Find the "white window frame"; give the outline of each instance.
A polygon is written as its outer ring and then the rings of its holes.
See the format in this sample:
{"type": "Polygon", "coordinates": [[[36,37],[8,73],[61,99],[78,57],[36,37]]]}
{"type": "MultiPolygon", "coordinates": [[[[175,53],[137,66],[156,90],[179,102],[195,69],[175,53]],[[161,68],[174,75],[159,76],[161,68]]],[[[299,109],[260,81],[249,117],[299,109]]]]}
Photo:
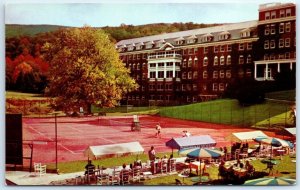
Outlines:
{"type": "Polygon", "coordinates": [[[213,79],[218,79],[219,73],[218,71],[213,71],[213,79]]]}
{"type": "Polygon", "coordinates": [[[209,49],[208,47],[204,47],[203,50],[204,54],[208,53],[209,49]]]}
{"type": "Polygon", "coordinates": [[[276,29],[275,24],[271,24],[270,29],[270,34],[276,34],[276,29]]]}
{"type": "Polygon", "coordinates": [[[291,24],[292,23],[288,22],[286,23],[285,24],[285,32],[290,32],[291,30],[291,24]]]}
{"type": "Polygon", "coordinates": [[[227,55],[226,61],[226,65],[231,65],[231,55],[227,55]]]}
{"type": "Polygon", "coordinates": [[[283,10],[280,10],[280,18],[285,17],[285,9],[281,9],[283,10]]]}
{"type": "Polygon", "coordinates": [[[228,45],[227,46],[227,50],[228,52],[232,51],[232,45],[230,44],[228,45]]]}
{"type": "Polygon", "coordinates": [[[219,83],[219,91],[224,91],[224,83],[219,83]]]}
{"type": "Polygon", "coordinates": [[[207,79],[208,77],[208,73],[205,69],[205,71],[203,71],[202,75],[203,79],[207,79]]]}
{"type": "Polygon", "coordinates": [[[222,55],[220,58],[220,65],[224,65],[225,63],[225,57],[222,55]]]}
{"type": "Polygon", "coordinates": [[[286,9],[286,17],[292,16],[291,15],[291,9],[286,9]]]}
{"type": "Polygon", "coordinates": [[[248,64],[252,62],[252,56],[249,54],[247,57],[246,63],[248,64]]]}
{"type": "Polygon", "coordinates": [[[290,38],[286,38],[285,41],[285,47],[290,47],[290,38]]]}
{"type": "Polygon", "coordinates": [[[284,39],[279,39],[279,43],[278,46],[279,48],[283,48],[284,46],[284,39]]]}
{"type": "Polygon", "coordinates": [[[264,43],[264,49],[269,49],[269,40],[265,40],[264,43]]]}
{"type": "Polygon", "coordinates": [[[244,57],[245,56],[241,55],[239,57],[239,64],[244,64],[244,57]]]}
{"type": "Polygon", "coordinates": [[[231,70],[226,70],[226,78],[231,78],[231,70]]]}
{"type": "Polygon", "coordinates": [[[207,66],[208,64],[208,57],[204,57],[203,60],[203,66],[207,66]]]}
{"type": "Polygon", "coordinates": [[[270,12],[265,12],[265,20],[269,20],[270,18],[270,12]]]}
{"type": "Polygon", "coordinates": [[[244,43],[240,43],[239,46],[239,51],[243,51],[244,49],[244,43]]]}
{"type": "Polygon", "coordinates": [[[213,65],[215,66],[219,64],[219,62],[218,64],[219,60],[218,56],[215,56],[214,59],[214,64],[213,65]]]}
{"type": "Polygon", "coordinates": [[[275,42],[275,40],[270,40],[270,49],[275,49],[276,45],[275,42]]]}
{"type": "Polygon", "coordinates": [[[279,26],[279,33],[284,33],[285,25],[284,23],[280,23],[279,26]]]}
{"type": "Polygon", "coordinates": [[[271,19],[276,19],[276,11],[271,11],[271,19]]]}
{"type": "Polygon", "coordinates": [[[224,70],[220,70],[219,72],[219,76],[220,78],[224,78],[225,76],[224,70]]]}
{"type": "Polygon", "coordinates": [[[219,50],[219,46],[214,46],[214,53],[217,53],[219,50]]]}
{"type": "Polygon", "coordinates": [[[213,91],[218,91],[218,83],[213,83],[213,91]]]}

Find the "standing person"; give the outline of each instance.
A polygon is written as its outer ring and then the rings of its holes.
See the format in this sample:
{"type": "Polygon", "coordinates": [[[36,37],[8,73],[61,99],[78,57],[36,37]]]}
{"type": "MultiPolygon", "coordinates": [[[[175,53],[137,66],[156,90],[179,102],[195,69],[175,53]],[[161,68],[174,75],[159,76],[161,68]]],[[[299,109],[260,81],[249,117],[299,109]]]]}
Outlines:
{"type": "Polygon", "coordinates": [[[156,136],[160,138],[161,138],[161,127],[159,123],[157,126],[156,124],[156,129],[157,131],[156,136]]]}
{"type": "Polygon", "coordinates": [[[155,160],[155,156],[156,152],[155,154],[154,146],[151,146],[151,148],[148,153],[149,157],[150,162],[151,161],[154,161],[155,160]]]}

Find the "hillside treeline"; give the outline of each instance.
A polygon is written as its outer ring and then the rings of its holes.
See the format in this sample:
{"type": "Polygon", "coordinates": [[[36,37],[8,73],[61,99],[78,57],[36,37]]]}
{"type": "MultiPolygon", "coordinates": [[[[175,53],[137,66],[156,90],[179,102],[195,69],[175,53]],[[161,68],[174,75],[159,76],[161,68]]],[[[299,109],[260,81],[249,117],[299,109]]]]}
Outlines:
{"type": "MultiPolygon", "coordinates": [[[[43,60],[43,47],[46,42],[52,43],[50,42],[56,38],[56,34],[60,29],[67,28],[65,27],[54,26],[50,27],[47,25],[32,25],[28,26],[24,25],[6,25],[6,90],[10,90],[35,93],[43,93],[44,90],[47,84],[47,79],[49,64],[43,60]]],[[[177,23],[169,24],[161,23],[136,26],[123,24],[118,27],[105,27],[101,28],[110,36],[110,40],[114,43],[121,40],[126,39],[152,35],[187,30],[218,25],[216,24],[197,24],[191,22],[187,23],[177,23]]]]}

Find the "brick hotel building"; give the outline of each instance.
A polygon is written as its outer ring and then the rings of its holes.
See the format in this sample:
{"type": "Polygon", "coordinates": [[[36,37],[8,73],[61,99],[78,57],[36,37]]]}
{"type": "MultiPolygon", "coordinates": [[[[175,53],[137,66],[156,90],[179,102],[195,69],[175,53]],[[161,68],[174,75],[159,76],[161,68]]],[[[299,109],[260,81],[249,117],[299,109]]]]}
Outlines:
{"type": "Polygon", "coordinates": [[[221,95],[231,81],[238,80],[242,78],[251,77],[257,80],[272,80],[275,73],[289,69],[295,71],[296,63],[296,27],[295,4],[291,3],[275,3],[269,4],[259,5],[259,19],[254,21],[250,21],[192,30],[156,35],[124,40],[117,43],[116,47],[124,64],[131,70],[131,75],[140,86],[137,90],[126,95],[123,100],[123,103],[137,105],[170,105],[197,102],[215,98],[221,95]]]}

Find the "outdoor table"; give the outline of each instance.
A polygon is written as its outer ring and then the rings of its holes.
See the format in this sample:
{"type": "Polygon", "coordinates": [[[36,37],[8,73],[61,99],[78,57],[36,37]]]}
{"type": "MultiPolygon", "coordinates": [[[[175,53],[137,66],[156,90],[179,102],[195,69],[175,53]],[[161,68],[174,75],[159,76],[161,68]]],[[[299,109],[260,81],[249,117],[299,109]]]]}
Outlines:
{"type": "Polygon", "coordinates": [[[178,174],[178,177],[182,177],[183,179],[183,184],[184,182],[184,178],[186,178],[190,176],[186,174],[178,174]]]}
{"type": "Polygon", "coordinates": [[[200,162],[192,162],[189,164],[190,172],[191,174],[192,169],[196,169],[196,172],[198,176],[199,167],[200,169],[200,173],[201,171],[204,167],[204,163],[201,163],[201,169],[200,166],[200,162]]]}
{"type": "Polygon", "coordinates": [[[233,167],[234,173],[235,175],[239,177],[243,177],[247,174],[247,170],[243,168],[235,167],[233,167]]]}
{"type": "Polygon", "coordinates": [[[244,159],[243,160],[245,164],[245,157],[249,156],[248,155],[247,153],[240,153],[239,156],[240,156],[244,159]]]}

